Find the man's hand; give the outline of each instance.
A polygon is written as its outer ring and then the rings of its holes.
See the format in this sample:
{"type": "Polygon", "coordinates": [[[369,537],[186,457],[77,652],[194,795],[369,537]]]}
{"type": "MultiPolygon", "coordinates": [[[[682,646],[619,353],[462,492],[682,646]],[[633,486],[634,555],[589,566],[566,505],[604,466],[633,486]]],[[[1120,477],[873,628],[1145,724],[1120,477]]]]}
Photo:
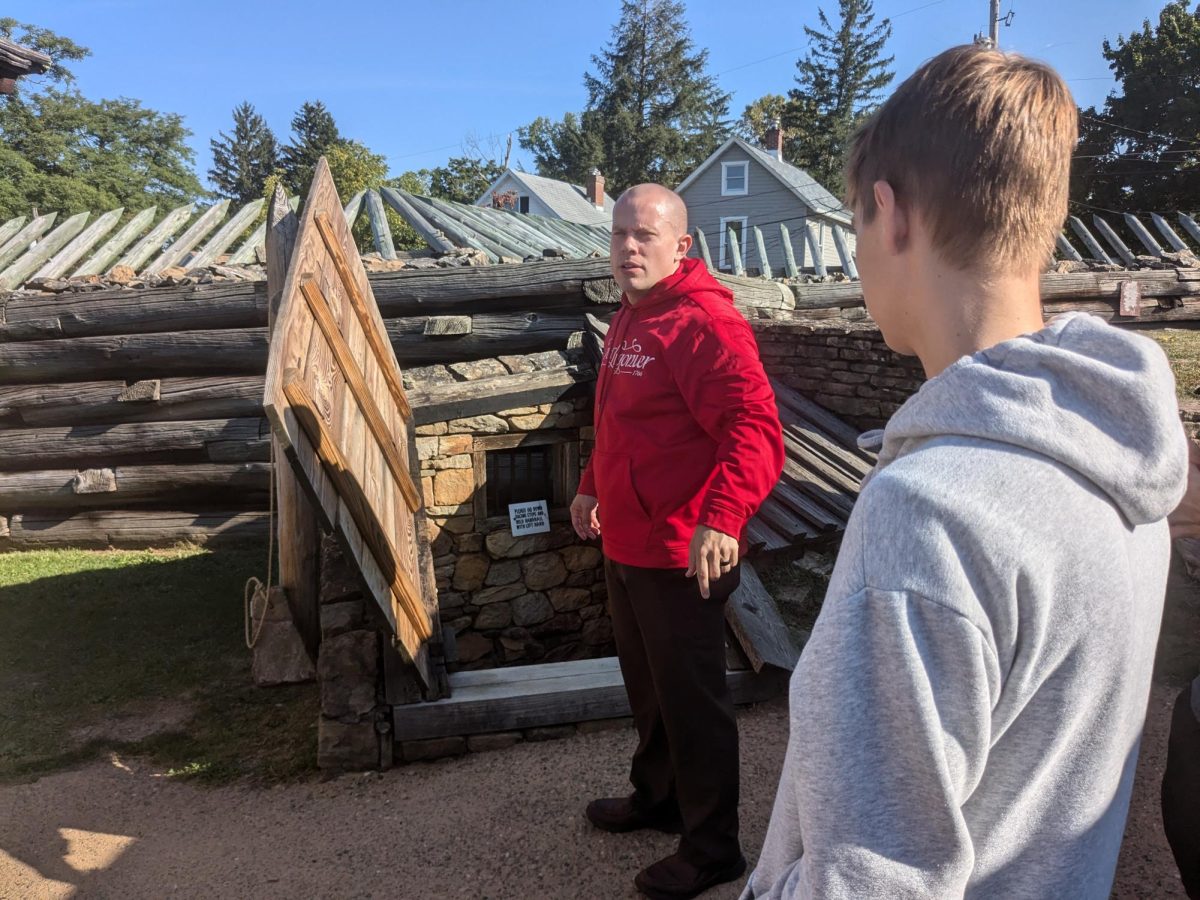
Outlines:
{"type": "Polygon", "coordinates": [[[581,494],[577,494],[571,503],[570,510],[572,524],[579,537],[584,540],[594,539],[600,536],[600,524],[598,516],[598,501],[596,497],[581,494]]]}
{"type": "Polygon", "coordinates": [[[698,580],[701,596],[707,600],[710,596],[709,585],[731,570],[738,563],[739,547],[737,539],[704,525],[697,527],[689,547],[689,566],[685,576],[690,577],[695,576],[698,580]]]}

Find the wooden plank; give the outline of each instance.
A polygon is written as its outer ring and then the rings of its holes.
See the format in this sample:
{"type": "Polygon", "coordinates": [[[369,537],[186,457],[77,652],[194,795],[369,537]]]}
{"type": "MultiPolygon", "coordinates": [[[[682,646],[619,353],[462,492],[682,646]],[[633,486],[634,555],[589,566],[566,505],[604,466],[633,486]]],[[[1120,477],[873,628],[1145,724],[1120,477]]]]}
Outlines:
{"type": "Polygon", "coordinates": [[[395,356],[384,343],[380,331],[378,313],[372,314],[358,279],[349,264],[328,218],[323,214],[317,214],[314,218],[315,225],[333,264],[352,308],[377,364],[383,375],[393,402],[405,420],[412,420],[412,410],[405,393],[395,356]]]}
{"type": "Polygon", "coordinates": [[[348,228],[352,229],[361,211],[366,195],[366,190],[361,190],[351,197],[343,208],[343,217],[348,228]]]}
{"type": "Polygon", "coordinates": [[[260,213],[265,202],[265,199],[257,199],[245,205],[227,221],[220,228],[186,263],[188,269],[205,266],[216,261],[256,219],[260,213]]]}
{"type": "Polygon", "coordinates": [[[730,597],[725,607],[726,621],[755,672],[761,672],[765,666],[773,666],[791,673],[801,653],[792,640],[789,630],[780,615],[774,600],[763,584],[753,566],[746,561],[740,564],[740,584],[730,597]]]}
{"type": "Polygon", "coordinates": [[[1200,244],[1200,224],[1192,217],[1180,211],[1177,215],[1181,225],[1198,244],[1200,244]]]}
{"type": "Polygon", "coordinates": [[[784,253],[786,276],[790,279],[798,279],[800,276],[800,271],[796,261],[792,244],[789,230],[785,224],[781,222],[779,225],[781,234],[781,241],[784,253]]]}
{"type": "Polygon", "coordinates": [[[703,261],[710,272],[716,268],[713,264],[709,247],[703,231],[698,227],[694,229],[694,240],[703,261]]]}
{"type": "Polygon", "coordinates": [[[1164,218],[1156,213],[1151,213],[1151,218],[1155,226],[1166,240],[1173,251],[1178,252],[1188,251],[1190,249],[1164,218]]]}
{"type": "Polygon", "coordinates": [[[806,220],[804,224],[805,235],[810,255],[813,261],[814,270],[816,275],[823,278],[827,276],[827,270],[825,264],[823,251],[816,231],[811,222],[806,220]]]}
{"type": "Polygon", "coordinates": [[[1146,227],[1136,216],[1130,213],[1125,213],[1123,217],[1126,224],[1133,233],[1152,255],[1158,257],[1162,257],[1163,249],[1146,227]]]}
{"type": "Polygon", "coordinates": [[[145,268],[146,274],[155,274],[167,268],[182,264],[187,256],[225,217],[231,203],[230,199],[224,199],[212,205],[193,222],[185,232],[178,238],[156,259],[145,268]]]}
{"type": "Polygon", "coordinates": [[[756,516],[773,530],[791,542],[816,538],[819,532],[798,515],[786,507],[772,496],[768,496],[761,505],[756,516]]]}
{"type": "Polygon", "coordinates": [[[752,226],[751,230],[753,234],[760,267],[760,276],[770,280],[773,276],[772,271],[767,254],[764,239],[760,229],[756,226],[752,226]]]}
{"type": "Polygon", "coordinates": [[[326,429],[315,404],[302,382],[296,379],[284,383],[284,391],[293,409],[299,413],[299,422],[315,448],[330,478],[376,562],[390,581],[390,586],[403,612],[421,640],[428,640],[432,635],[432,627],[417,590],[398,562],[399,557],[389,537],[380,529],[360,487],[354,484],[349,465],[326,429]]]}
{"type": "Polygon", "coordinates": [[[57,213],[53,212],[36,217],[23,227],[5,243],[0,248],[0,269],[4,268],[28,249],[31,243],[41,237],[51,226],[57,217],[57,213]]]}
{"type": "Polygon", "coordinates": [[[70,217],[0,273],[0,291],[13,290],[19,286],[38,269],[83,230],[89,217],[89,213],[83,212],[70,217]]]}
{"type": "Polygon", "coordinates": [[[1106,221],[1097,215],[1093,215],[1093,224],[1121,259],[1125,266],[1132,268],[1137,266],[1136,258],[1132,252],[1106,221]]]}
{"type": "Polygon", "coordinates": [[[1087,227],[1077,216],[1070,216],[1068,220],[1072,228],[1091,254],[1092,259],[1112,266],[1114,262],[1087,227]]]}
{"type": "Polygon", "coordinates": [[[68,271],[71,266],[83,256],[114,227],[124,211],[122,207],[106,212],[80,232],[76,237],[63,247],[40,268],[35,272],[33,277],[57,277],[68,271]]]}
{"type": "Polygon", "coordinates": [[[89,258],[71,274],[76,277],[102,274],[115,261],[122,251],[150,226],[157,212],[157,206],[152,206],[139,212],[123,226],[89,258]]]}
{"type": "MultiPolygon", "coordinates": [[[[135,398],[124,380],[26,385],[0,385],[0,422],[12,425],[40,426],[106,424],[119,422],[197,420],[213,418],[227,419],[261,415],[264,378],[260,376],[208,376],[210,377],[154,379],[158,395],[150,399],[135,398]]],[[[133,385],[143,385],[150,382],[142,381],[133,385]]]]}
{"type": "Polygon", "coordinates": [[[831,232],[837,253],[842,263],[842,267],[845,274],[852,279],[857,279],[859,276],[853,255],[849,249],[849,244],[844,229],[839,225],[832,225],[831,232]]]}
{"type": "Polygon", "coordinates": [[[162,244],[177,231],[192,216],[194,205],[189,203],[171,211],[147,234],[138,241],[114,265],[128,267],[137,272],[155,254],[161,252],[162,244]]]}
{"type": "Polygon", "coordinates": [[[249,463],[127,466],[93,469],[44,469],[22,472],[0,472],[0,510],[55,509],[119,506],[126,509],[142,505],[159,505],[201,501],[207,505],[219,504],[232,508],[267,510],[271,465],[265,461],[249,463]]]}
{"type": "Polygon", "coordinates": [[[573,441],[578,439],[576,431],[571,430],[547,430],[495,435],[478,435],[473,438],[473,451],[484,451],[502,449],[513,449],[519,447],[539,446],[556,444],[566,441],[573,441]]]}
{"type": "Polygon", "coordinates": [[[543,404],[586,395],[595,376],[576,369],[560,369],[431,386],[423,390],[413,390],[410,399],[414,406],[413,423],[418,425],[497,412],[509,409],[543,404]]]}
{"type": "Polygon", "coordinates": [[[745,270],[737,236],[733,228],[727,228],[726,233],[726,248],[730,255],[732,268],[734,275],[741,277],[745,277],[745,270]]]}
{"type": "MultiPolygon", "coordinates": [[[[317,514],[292,466],[283,463],[274,467],[275,534],[278,548],[278,566],[279,576],[293,620],[311,658],[317,659],[321,637],[320,621],[319,574],[321,535],[317,514]]],[[[268,322],[269,334],[277,320],[287,271],[294,251],[299,222],[288,202],[282,187],[277,183],[268,208],[264,234],[267,272],[268,322]]],[[[272,435],[272,460],[283,460],[285,451],[277,436],[272,435]]],[[[261,407],[265,379],[256,380],[258,389],[256,398],[261,407]]]]}
{"type": "MultiPolygon", "coordinates": [[[[520,677],[520,666],[500,670],[514,675],[513,685],[495,684],[464,688],[459,681],[466,673],[451,674],[450,680],[451,697],[437,702],[393,707],[395,740],[400,741],[521,729],[629,716],[628,699],[619,670],[613,663],[605,670],[572,674],[569,669],[578,663],[558,663],[568,671],[564,677],[526,681],[520,677]]],[[[760,674],[748,671],[728,673],[727,680],[735,704],[741,705],[763,701],[786,690],[787,674],[776,669],[760,674]]]]}
{"type": "Polygon", "coordinates": [[[0,468],[11,471],[45,469],[60,466],[104,466],[122,462],[138,463],[264,461],[269,459],[266,423],[260,416],[239,419],[166,422],[143,422],[106,425],[0,429],[0,468]]]}
{"type": "Polygon", "coordinates": [[[488,254],[490,261],[496,262],[502,257],[510,257],[514,255],[512,249],[494,242],[479,234],[473,229],[444,214],[424,198],[401,191],[400,195],[416,208],[426,219],[458,247],[479,249],[488,254]]]}
{"type": "Polygon", "coordinates": [[[778,402],[797,412],[846,447],[857,449],[858,431],[817,404],[775,379],[769,379],[778,402]]]}
{"type": "Polygon", "coordinates": [[[9,517],[9,533],[0,544],[11,549],[61,546],[124,547],[171,546],[183,542],[212,546],[235,546],[266,540],[270,514],[263,512],[164,511],[150,510],[88,510],[72,512],[53,511],[18,513],[9,517]]]}
{"type": "Polygon", "coordinates": [[[383,454],[392,475],[396,480],[409,505],[410,512],[417,510],[421,504],[420,497],[381,412],[368,387],[364,377],[353,357],[350,348],[334,320],[328,302],[315,281],[308,280],[301,283],[301,291],[315,320],[331,350],[351,394],[383,454]]]}
{"type": "Polygon", "coordinates": [[[378,193],[373,190],[368,190],[366,196],[366,204],[369,221],[376,249],[385,260],[396,260],[396,254],[389,225],[387,220],[386,213],[378,193]]]}
{"type": "MultiPolygon", "coordinates": [[[[264,245],[267,223],[265,222],[260,223],[247,239],[228,257],[227,265],[245,265],[255,262],[258,257],[259,250],[263,249],[265,258],[265,249],[264,245]]],[[[299,205],[300,199],[298,195],[291,197],[288,201],[288,208],[295,213],[299,205]]]]}
{"type": "Polygon", "coordinates": [[[754,517],[747,523],[747,537],[751,544],[763,552],[770,552],[788,548],[793,545],[790,541],[776,532],[765,523],[754,517]]]}
{"type": "Polygon", "coordinates": [[[392,188],[386,187],[381,189],[382,198],[396,211],[399,216],[423,238],[432,250],[444,253],[451,252],[457,249],[456,245],[450,241],[425,218],[407,198],[392,188]]]}

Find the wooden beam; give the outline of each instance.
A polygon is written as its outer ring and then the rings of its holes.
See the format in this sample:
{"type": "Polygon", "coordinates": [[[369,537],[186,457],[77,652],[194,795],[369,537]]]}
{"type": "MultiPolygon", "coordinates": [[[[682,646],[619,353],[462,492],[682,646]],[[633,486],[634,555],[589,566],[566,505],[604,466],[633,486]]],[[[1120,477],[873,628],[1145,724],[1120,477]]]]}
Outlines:
{"type": "Polygon", "coordinates": [[[0,509],[13,510],[100,507],[128,509],[140,505],[158,505],[200,501],[211,506],[214,502],[234,508],[267,510],[272,466],[269,462],[255,462],[216,464],[204,463],[181,465],[124,465],[92,469],[43,469],[21,472],[0,472],[0,509]]]}
{"type": "Polygon", "coordinates": [[[1161,258],[1163,251],[1162,247],[1136,216],[1131,213],[1125,213],[1123,218],[1127,226],[1152,255],[1161,258]]]}
{"type": "Polygon", "coordinates": [[[1198,244],[1200,244],[1200,226],[1194,218],[1180,211],[1177,215],[1181,225],[1198,244]]]}
{"type": "Polygon", "coordinates": [[[116,265],[127,266],[136,272],[153,256],[161,251],[162,244],[181,227],[191,216],[195,206],[190,203],[172,210],[147,234],[119,259],[116,265]]]}
{"type": "Polygon", "coordinates": [[[785,223],[780,222],[781,241],[784,252],[786,274],[789,279],[798,279],[800,276],[800,271],[797,265],[791,241],[790,233],[785,223]]]}
{"type": "Polygon", "coordinates": [[[813,260],[814,271],[817,276],[824,278],[827,274],[823,251],[817,232],[810,221],[806,219],[804,225],[805,235],[810,254],[813,260]]]}
{"type": "Polygon", "coordinates": [[[0,291],[13,290],[19,286],[58,251],[66,245],[85,227],[89,214],[85,212],[71,217],[64,222],[0,273],[0,291]]]}
{"type": "Polygon", "coordinates": [[[1056,247],[1061,255],[1067,260],[1083,262],[1083,259],[1081,255],[1067,239],[1064,233],[1060,233],[1056,238],[1056,247]]]}
{"type": "MultiPolygon", "coordinates": [[[[251,234],[228,259],[228,265],[243,265],[257,261],[259,249],[265,249],[264,244],[267,224],[265,220],[258,225],[251,234]]],[[[288,207],[293,213],[297,210],[300,200],[299,195],[291,197],[288,201],[288,207]]]]}
{"type": "Polygon", "coordinates": [[[725,608],[726,621],[756,673],[768,666],[774,666],[786,672],[792,672],[801,653],[795,645],[772,597],[763,584],[753,566],[748,561],[740,564],[740,584],[730,597],[725,608]]]}
{"type": "Polygon", "coordinates": [[[711,254],[703,231],[698,227],[694,229],[694,239],[700,255],[709,271],[716,270],[712,262],[711,254]]]}
{"type": "Polygon", "coordinates": [[[1179,236],[1165,219],[1156,213],[1151,213],[1151,217],[1155,226],[1167,241],[1173,251],[1178,252],[1190,251],[1190,249],[1186,243],[1179,236]]]}
{"type": "Polygon", "coordinates": [[[758,226],[752,226],[751,230],[753,234],[757,253],[760,265],[760,276],[770,280],[773,276],[772,271],[767,254],[764,238],[758,226]]]}
{"type": "Polygon", "coordinates": [[[405,498],[411,513],[421,507],[420,495],[407,468],[401,458],[393,436],[354,358],[351,350],[338,328],[328,302],[314,280],[304,280],[301,284],[301,291],[313,316],[327,343],[349,389],[381,451],[392,475],[405,498]]]}
{"type": "Polygon", "coordinates": [[[428,221],[407,198],[392,188],[386,187],[381,189],[382,197],[426,242],[433,251],[444,253],[459,249],[428,221]]]}
{"type": "Polygon", "coordinates": [[[18,513],[9,517],[9,533],[0,544],[13,549],[59,546],[129,547],[170,546],[183,542],[214,546],[222,545],[243,546],[249,541],[266,540],[270,515],[265,512],[225,511],[88,510],[84,511],[54,511],[18,513]]]}
{"type": "MultiPolygon", "coordinates": [[[[521,729],[629,716],[628,698],[615,656],[602,659],[457,673],[449,675],[450,697],[434,702],[393,707],[395,740],[400,741],[521,729]]],[[[760,674],[749,671],[727,673],[727,680],[735,704],[759,703],[786,690],[788,674],[775,669],[760,674]]]]}
{"type": "Polygon", "coordinates": [[[157,212],[157,207],[152,206],[139,212],[99,249],[71,274],[76,277],[100,274],[108,270],[109,265],[118,258],[121,252],[150,226],[157,212]]]}
{"type": "Polygon", "coordinates": [[[31,243],[41,237],[51,226],[57,217],[57,213],[53,212],[36,217],[23,227],[5,243],[0,248],[0,269],[4,268],[28,249],[31,243]]]}
{"type": "Polygon", "coordinates": [[[396,254],[389,225],[387,220],[386,213],[379,195],[375,190],[368,190],[366,196],[366,205],[371,229],[376,249],[385,260],[396,260],[396,254]]]}
{"type": "Polygon", "coordinates": [[[726,248],[730,256],[734,276],[745,277],[745,271],[741,251],[736,233],[733,228],[727,227],[726,232],[726,248]]]}
{"type": "Polygon", "coordinates": [[[1118,254],[1125,266],[1132,268],[1136,266],[1136,258],[1130,249],[1105,220],[1097,215],[1093,215],[1093,224],[1110,245],[1118,254]]]}
{"type": "Polygon", "coordinates": [[[186,263],[189,269],[205,266],[216,261],[257,218],[266,200],[260,198],[245,205],[226,222],[186,263]]]}
{"type": "Polygon", "coordinates": [[[376,563],[388,581],[393,594],[393,602],[398,604],[397,615],[403,614],[420,639],[429,640],[432,636],[431,624],[420,595],[400,564],[398,554],[376,518],[349,469],[349,465],[324,425],[315,402],[299,379],[293,377],[284,384],[283,389],[288,402],[296,413],[299,424],[312,444],[328,476],[335,486],[340,500],[345,506],[376,563]]]}
{"type": "Polygon", "coordinates": [[[1091,258],[1104,264],[1113,265],[1114,262],[1087,227],[1077,216],[1070,216],[1068,220],[1072,228],[1088,250],[1092,254],[1091,258]]]}
{"type": "Polygon", "coordinates": [[[395,355],[384,343],[355,273],[351,268],[331,224],[325,215],[318,213],[314,220],[318,231],[345,290],[351,307],[366,338],[367,344],[374,356],[390,392],[393,403],[405,421],[411,421],[412,411],[403,387],[395,355]]]}
{"type": "Polygon", "coordinates": [[[519,374],[432,386],[423,391],[413,391],[414,423],[419,425],[498,412],[508,409],[538,405],[586,395],[589,391],[588,385],[595,377],[577,370],[557,369],[547,371],[519,374]]]}
{"type": "Polygon", "coordinates": [[[837,252],[841,261],[844,273],[851,278],[856,280],[859,276],[854,258],[849,248],[849,244],[844,229],[839,225],[831,225],[831,232],[837,252]]]}
{"type": "Polygon", "coordinates": [[[123,208],[117,208],[103,214],[81,232],[34,273],[34,277],[55,277],[63,274],[113,228],[123,213],[123,208]]]}
{"type": "Polygon", "coordinates": [[[26,222],[26,217],[23,215],[6,220],[0,227],[0,247],[2,247],[19,232],[26,222]]]}

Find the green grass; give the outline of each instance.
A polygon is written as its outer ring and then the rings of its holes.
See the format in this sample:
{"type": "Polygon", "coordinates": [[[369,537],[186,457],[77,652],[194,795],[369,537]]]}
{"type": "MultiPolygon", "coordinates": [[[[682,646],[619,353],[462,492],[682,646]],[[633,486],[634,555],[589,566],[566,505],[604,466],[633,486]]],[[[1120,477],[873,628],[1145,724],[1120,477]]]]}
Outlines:
{"type": "Polygon", "coordinates": [[[1164,328],[1166,329],[1146,329],[1142,333],[1158,342],[1164,349],[1175,375],[1177,396],[1181,400],[1197,400],[1195,391],[1200,385],[1200,330],[1190,329],[1164,328]]]}
{"type": "Polygon", "coordinates": [[[265,546],[236,550],[103,551],[57,550],[0,554],[0,780],[28,778],[113,751],[144,756],[174,775],[221,781],[244,777],[272,780],[295,778],[315,771],[316,692],[314,686],[256,689],[250,678],[250,654],[243,642],[243,585],[248,576],[264,574],[265,546]]]}

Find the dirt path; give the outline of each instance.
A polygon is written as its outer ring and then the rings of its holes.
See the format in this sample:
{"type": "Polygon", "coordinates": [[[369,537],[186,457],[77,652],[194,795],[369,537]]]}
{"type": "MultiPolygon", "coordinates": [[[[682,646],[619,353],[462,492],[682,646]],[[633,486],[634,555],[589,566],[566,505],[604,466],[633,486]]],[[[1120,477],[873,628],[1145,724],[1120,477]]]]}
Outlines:
{"type": "MultiPolygon", "coordinates": [[[[165,778],[139,762],[113,759],[25,784],[0,787],[0,898],[60,897],[451,898],[633,898],[632,877],[639,868],[673,850],[673,838],[655,833],[617,836],[596,832],[580,815],[587,799],[621,790],[635,735],[625,730],[515,747],[452,761],[403,767],[382,775],[348,776],[326,782],[257,789],[244,786],[209,788],[165,778]]],[[[1171,702],[1195,667],[1200,644],[1200,588],[1175,573],[1133,803],[1114,894],[1118,898],[1184,897],[1160,825],[1158,796],[1171,702]]],[[[741,713],[744,843],[750,856],[761,845],[786,744],[787,706],[780,700],[741,713]]],[[[740,883],[710,892],[712,900],[736,898],[740,883]]]]}

